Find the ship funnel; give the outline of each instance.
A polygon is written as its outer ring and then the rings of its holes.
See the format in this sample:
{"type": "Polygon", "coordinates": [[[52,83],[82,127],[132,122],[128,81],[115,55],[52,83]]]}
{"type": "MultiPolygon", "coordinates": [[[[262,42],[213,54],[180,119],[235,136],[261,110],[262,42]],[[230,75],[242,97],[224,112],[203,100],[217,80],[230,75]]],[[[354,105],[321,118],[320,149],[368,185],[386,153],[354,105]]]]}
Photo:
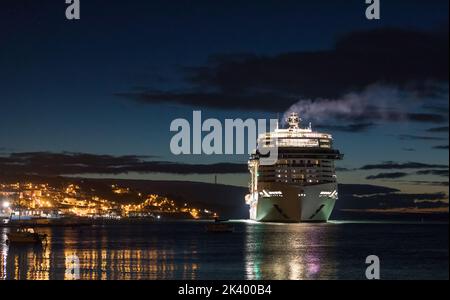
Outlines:
{"type": "Polygon", "coordinates": [[[297,129],[299,128],[299,124],[301,120],[296,112],[292,112],[287,119],[287,121],[289,125],[289,129],[297,129]]]}

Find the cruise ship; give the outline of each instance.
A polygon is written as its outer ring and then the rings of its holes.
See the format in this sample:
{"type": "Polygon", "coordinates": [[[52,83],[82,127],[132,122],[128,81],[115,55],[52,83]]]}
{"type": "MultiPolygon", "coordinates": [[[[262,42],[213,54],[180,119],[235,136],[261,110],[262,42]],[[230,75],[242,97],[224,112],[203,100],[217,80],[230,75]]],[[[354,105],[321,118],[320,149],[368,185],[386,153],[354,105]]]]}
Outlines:
{"type": "Polygon", "coordinates": [[[300,119],[297,113],[291,113],[287,119],[288,128],[277,128],[273,131],[259,135],[257,142],[258,146],[249,158],[248,165],[251,176],[249,187],[250,193],[245,196],[246,204],[250,206],[250,219],[263,222],[327,222],[338,198],[337,185],[337,180],[335,172],[334,161],[342,159],[344,155],[332,148],[332,135],[313,131],[310,123],[308,128],[300,128],[300,119]],[[269,165],[261,163],[262,155],[265,151],[261,151],[267,144],[278,148],[278,157],[275,164],[269,165]]]}

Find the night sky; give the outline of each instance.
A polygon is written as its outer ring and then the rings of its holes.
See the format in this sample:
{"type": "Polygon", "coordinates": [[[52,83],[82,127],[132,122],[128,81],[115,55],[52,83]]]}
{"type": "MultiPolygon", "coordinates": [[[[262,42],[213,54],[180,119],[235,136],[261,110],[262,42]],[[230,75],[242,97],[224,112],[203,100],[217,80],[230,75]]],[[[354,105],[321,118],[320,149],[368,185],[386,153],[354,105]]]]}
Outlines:
{"type": "Polygon", "coordinates": [[[398,188],[404,192],[425,193],[448,192],[448,1],[381,1],[381,20],[368,21],[365,17],[365,1],[171,1],[121,1],[81,0],[81,20],[65,20],[65,0],[41,1],[5,0],[0,3],[0,166],[3,170],[58,175],[62,174],[106,177],[197,180],[212,182],[217,171],[220,183],[247,186],[246,166],[229,164],[246,164],[247,155],[212,156],[200,155],[175,156],[170,153],[169,144],[173,134],[169,130],[170,122],[179,117],[191,119],[194,108],[202,110],[203,118],[273,118],[292,110],[300,112],[306,124],[311,121],[314,129],[333,133],[335,145],[346,156],[339,164],[338,181],[345,183],[366,183],[398,188]],[[217,163],[214,168],[201,165],[217,163]],[[113,172],[111,167],[123,167],[113,172]]]}

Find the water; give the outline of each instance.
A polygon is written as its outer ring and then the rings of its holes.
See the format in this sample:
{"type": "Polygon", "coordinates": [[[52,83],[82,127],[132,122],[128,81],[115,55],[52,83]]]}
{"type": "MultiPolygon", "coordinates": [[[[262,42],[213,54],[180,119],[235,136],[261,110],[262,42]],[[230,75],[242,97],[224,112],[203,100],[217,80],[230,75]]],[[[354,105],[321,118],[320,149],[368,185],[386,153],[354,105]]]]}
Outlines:
{"type": "Polygon", "coordinates": [[[73,279],[70,256],[75,254],[79,260],[81,279],[309,279],[365,279],[365,257],[374,254],[381,259],[381,279],[449,279],[448,224],[329,223],[325,224],[264,224],[235,221],[235,233],[207,233],[204,228],[205,222],[180,222],[139,225],[116,225],[93,227],[65,228],[42,228],[38,230],[49,235],[47,246],[8,246],[5,242],[9,228],[0,228],[0,279],[73,279]]]}

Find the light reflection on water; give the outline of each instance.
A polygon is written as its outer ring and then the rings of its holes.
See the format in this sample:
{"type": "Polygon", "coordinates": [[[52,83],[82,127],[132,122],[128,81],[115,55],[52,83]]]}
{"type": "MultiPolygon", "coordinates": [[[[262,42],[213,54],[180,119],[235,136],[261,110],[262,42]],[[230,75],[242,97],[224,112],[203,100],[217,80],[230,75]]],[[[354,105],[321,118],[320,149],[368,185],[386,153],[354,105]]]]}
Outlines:
{"type": "Polygon", "coordinates": [[[202,222],[176,222],[139,225],[107,226],[70,228],[40,228],[39,231],[48,235],[48,244],[43,246],[8,246],[5,242],[9,228],[0,228],[0,279],[72,279],[71,273],[65,272],[71,267],[66,258],[76,254],[80,263],[80,280],[131,279],[348,279],[364,279],[365,257],[371,254],[379,255],[382,262],[382,277],[387,278],[448,278],[448,226],[443,225],[339,224],[263,224],[244,222],[235,222],[235,232],[230,234],[206,233],[202,222]]]}
{"type": "Polygon", "coordinates": [[[323,231],[320,226],[292,224],[284,224],[276,230],[272,230],[270,235],[266,237],[266,229],[264,225],[251,227],[247,228],[248,232],[247,236],[246,269],[247,279],[290,279],[294,280],[299,279],[333,278],[333,257],[331,251],[319,249],[331,249],[332,241],[325,241],[330,238],[323,231]],[[321,275],[320,273],[321,263],[328,266],[321,275]],[[328,243],[327,247],[323,247],[320,243],[328,243]],[[285,226],[290,226],[289,230],[285,230],[285,226]]]}
{"type": "MultiPolygon", "coordinates": [[[[37,230],[42,233],[47,233],[49,237],[47,245],[8,245],[4,242],[7,238],[6,233],[11,229],[1,228],[0,246],[1,250],[0,279],[25,279],[36,280],[59,279],[73,279],[66,271],[72,267],[66,258],[75,255],[79,258],[80,274],[80,279],[85,280],[128,279],[172,279],[174,275],[188,279],[195,279],[195,272],[198,267],[197,262],[177,264],[175,255],[195,257],[196,253],[195,247],[190,247],[189,254],[186,250],[176,254],[176,250],[164,247],[158,247],[158,243],[151,238],[146,243],[144,239],[133,242],[134,237],[127,237],[121,229],[120,234],[116,235],[117,228],[113,227],[107,228],[90,228],[86,227],[77,229],[71,228],[41,228],[37,230]]],[[[126,228],[132,231],[134,226],[126,228]]]]}

